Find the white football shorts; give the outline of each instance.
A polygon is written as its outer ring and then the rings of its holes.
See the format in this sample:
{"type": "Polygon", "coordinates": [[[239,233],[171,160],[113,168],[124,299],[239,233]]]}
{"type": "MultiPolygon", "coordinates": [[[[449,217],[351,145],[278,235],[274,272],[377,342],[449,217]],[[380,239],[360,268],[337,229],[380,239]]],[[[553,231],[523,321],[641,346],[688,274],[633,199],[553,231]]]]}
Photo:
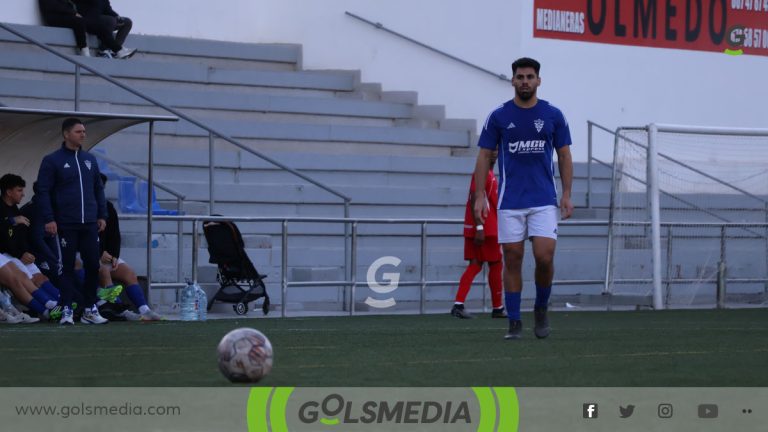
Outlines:
{"type": "MultiPolygon", "coordinates": [[[[117,258],[117,266],[115,266],[115,268],[119,267],[119,265],[127,263],[121,258],[117,258]]],[[[110,264],[101,262],[101,266],[102,268],[106,267],[110,269],[111,272],[112,268],[112,265],[110,264]]]]}
{"type": "Polygon", "coordinates": [[[38,267],[33,263],[25,265],[22,261],[12,256],[7,254],[3,254],[3,256],[7,261],[11,262],[17,266],[27,277],[31,279],[35,274],[41,273],[38,267]]]}
{"type": "Polygon", "coordinates": [[[559,208],[553,205],[549,205],[525,209],[503,210],[498,210],[498,244],[521,242],[531,237],[545,237],[557,240],[557,232],[559,216],[559,208]]]}

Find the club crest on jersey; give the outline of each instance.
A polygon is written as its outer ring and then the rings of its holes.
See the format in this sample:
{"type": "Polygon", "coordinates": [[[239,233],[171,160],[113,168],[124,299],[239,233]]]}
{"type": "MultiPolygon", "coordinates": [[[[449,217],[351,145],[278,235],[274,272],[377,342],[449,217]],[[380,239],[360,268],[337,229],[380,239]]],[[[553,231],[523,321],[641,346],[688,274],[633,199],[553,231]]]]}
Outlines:
{"type": "Polygon", "coordinates": [[[90,171],[91,169],[91,165],[92,165],[90,160],[85,160],[84,163],[88,170],[90,171]]]}
{"type": "Polygon", "coordinates": [[[544,121],[540,119],[536,119],[534,122],[534,125],[537,131],[537,132],[541,132],[541,129],[542,131],[544,125],[544,121]]]}

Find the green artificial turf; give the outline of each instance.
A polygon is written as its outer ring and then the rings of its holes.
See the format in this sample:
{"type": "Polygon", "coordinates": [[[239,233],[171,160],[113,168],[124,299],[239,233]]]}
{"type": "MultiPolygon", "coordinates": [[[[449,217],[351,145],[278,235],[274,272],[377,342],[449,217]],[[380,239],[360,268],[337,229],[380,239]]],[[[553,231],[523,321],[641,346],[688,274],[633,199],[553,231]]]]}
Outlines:
{"type": "Polygon", "coordinates": [[[524,313],[525,328],[523,340],[504,341],[508,321],[481,316],[473,320],[460,320],[448,315],[328,317],[274,319],[261,318],[199,322],[112,323],[102,326],[79,325],[63,328],[54,324],[0,325],[0,386],[215,386],[230,385],[217,369],[216,346],[221,337],[234,327],[256,327],[269,337],[275,350],[273,372],[258,384],[270,386],[706,386],[768,386],[768,309],[706,310],[619,312],[552,312],[552,336],[538,341],[531,332],[532,316],[524,313]]]}

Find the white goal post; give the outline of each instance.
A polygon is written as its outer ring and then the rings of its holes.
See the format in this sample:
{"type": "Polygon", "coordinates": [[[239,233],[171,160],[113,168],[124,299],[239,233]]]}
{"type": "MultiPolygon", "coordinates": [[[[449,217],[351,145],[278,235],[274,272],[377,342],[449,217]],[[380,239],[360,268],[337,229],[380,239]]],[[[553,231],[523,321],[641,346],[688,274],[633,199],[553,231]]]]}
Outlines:
{"type": "Polygon", "coordinates": [[[610,204],[605,293],[614,296],[634,296],[638,302],[659,310],[668,307],[686,307],[711,303],[724,304],[726,282],[735,289],[727,295],[731,302],[765,301],[768,290],[768,142],[768,129],[703,127],[663,124],[651,124],[645,127],[624,127],[616,130],[614,146],[613,177],[610,204]]]}

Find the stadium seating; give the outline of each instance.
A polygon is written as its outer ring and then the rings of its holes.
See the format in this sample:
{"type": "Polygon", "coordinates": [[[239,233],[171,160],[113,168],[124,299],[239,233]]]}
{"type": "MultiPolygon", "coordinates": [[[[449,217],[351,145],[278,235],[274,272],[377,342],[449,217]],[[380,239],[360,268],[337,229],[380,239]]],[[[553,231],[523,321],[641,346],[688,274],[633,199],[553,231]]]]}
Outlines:
{"type": "MultiPolygon", "coordinates": [[[[382,84],[361,83],[359,71],[303,71],[300,46],[288,44],[249,44],[131,34],[130,45],[140,51],[129,61],[77,58],[230,135],[244,143],[352,197],[351,217],[422,218],[463,218],[469,174],[474,167],[476,121],[446,118],[444,107],[419,105],[416,92],[382,90],[382,84]]],[[[306,216],[343,217],[343,206],[338,198],[227,143],[216,140],[215,213],[245,216],[306,216]]],[[[72,110],[73,104],[73,66],[0,30],[0,49],[13,54],[0,56],[0,103],[16,107],[72,110]]],[[[186,214],[208,214],[208,133],[187,122],[156,125],[155,180],[186,195],[186,214]]],[[[328,235],[343,233],[341,225],[305,224],[290,226],[289,280],[299,281],[343,279],[343,241],[328,235]]],[[[601,278],[604,272],[605,228],[564,228],[559,246],[558,278],[601,278]]],[[[383,254],[403,258],[401,281],[418,281],[418,237],[406,239],[395,236],[418,233],[418,227],[382,226],[360,228],[374,237],[361,237],[358,275],[365,275],[368,265],[383,254]]],[[[158,114],[166,112],[98,78],[84,75],[81,87],[81,111],[158,114]]],[[[457,280],[464,266],[459,226],[430,227],[428,279],[457,280]]],[[[240,224],[253,261],[272,286],[280,281],[281,244],[278,223],[257,225],[240,224]]],[[[603,167],[593,165],[593,202],[597,209],[585,209],[586,164],[577,162],[574,191],[579,219],[605,219],[611,173],[603,167]]],[[[134,127],[113,136],[97,146],[110,157],[141,171],[146,171],[146,127],[134,127]]],[[[174,280],[176,273],[176,224],[156,223],[156,245],[164,253],[156,253],[155,280],[174,280]]],[[[146,239],[143,222],[122,222],[124,253],[140,274],[144,270],[143,249],[146,239]]],[[[70,30],[15,24],[18,29],[67,53],[73,52],[70,30]]],[[[338,303],[339,291],[332,289],[298,289],[293,307],[306,307],[310,301],[338,303]]],[[[451,298],[456,287],[430,288],[429,297],[451,298]]],[[[166,208],[175,208],[175,198],[159,191],[158,202],[166,208]]],[[[213,278],[212,266],[201,269],[201,277],[213,278]]],[[[479,298],[481,290],[475,289],[470,298],[479,298]]],[[[201,249],[201,260],[204,264],[208,256],[201,249]]],[[[582,287],[570,287],[571,292],[582,292],[582,287]]]]}

